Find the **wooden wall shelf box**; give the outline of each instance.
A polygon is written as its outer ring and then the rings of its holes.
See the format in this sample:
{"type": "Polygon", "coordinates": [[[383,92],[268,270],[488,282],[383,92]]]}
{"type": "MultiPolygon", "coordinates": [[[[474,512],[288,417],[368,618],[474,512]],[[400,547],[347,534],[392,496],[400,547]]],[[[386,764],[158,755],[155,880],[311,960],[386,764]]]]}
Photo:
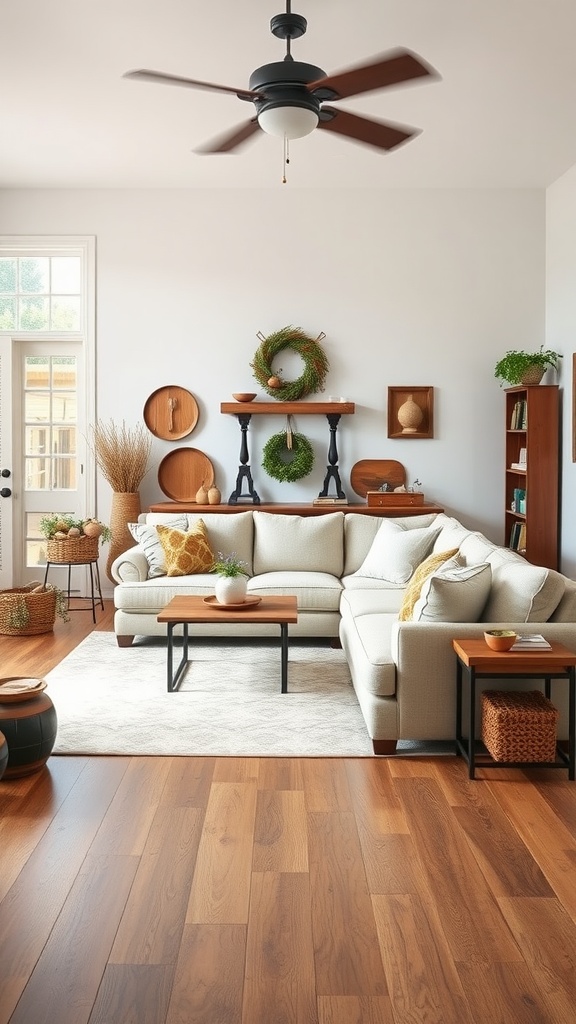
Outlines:
{"type": "Polygon", "coordinates": [[[434,437],[433,425],[434,388],[430,386],[388,386],[388,437],[395,439],[429,439],[434,437]],[[422,421],[417,431],[412,433],[404,433],[398,419],[398,412],[401,406],[411,397],[420,408],[423,414],[422,421]]]}

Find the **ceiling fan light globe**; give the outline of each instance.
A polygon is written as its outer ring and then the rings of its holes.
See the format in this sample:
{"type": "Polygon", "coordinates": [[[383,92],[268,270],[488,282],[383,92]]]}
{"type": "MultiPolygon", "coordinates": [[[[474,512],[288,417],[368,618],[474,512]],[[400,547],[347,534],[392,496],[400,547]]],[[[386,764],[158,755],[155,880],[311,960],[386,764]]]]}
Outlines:
{"type": "Polygon", "coordinates": [[[261,129],[268,134],[290,140],[304,137],[312,133],[318,124],[318,114],[309,108],[290,105],[288,106],[275,106],[266,108],[258,114],[258,121],[261,129]]]}

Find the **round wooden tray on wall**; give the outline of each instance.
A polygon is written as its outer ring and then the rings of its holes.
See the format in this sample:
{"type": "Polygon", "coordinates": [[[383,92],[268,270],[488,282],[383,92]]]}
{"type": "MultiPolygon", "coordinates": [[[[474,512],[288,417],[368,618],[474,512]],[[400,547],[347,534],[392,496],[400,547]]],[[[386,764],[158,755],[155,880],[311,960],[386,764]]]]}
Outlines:
{"type": "Polygon", "coordinates": [[[151,394],[144,405],[143,416],[146,426],[154,436],[164,440],[178,440],[190,434],[197,424],[199,413],[197,402],[191,392],[179,386],[172,385],[161,387],[151,394]]]}
{"type": "Polygon", "coordinates": [[[164,494],[174,501],[189,502],[195,502],[197,492],[202,484],[207,489],[211,487],[214,482],[214,468],[209,458],[202,452],[196,448],[181,447],[171,452],[162,459],[158,469],[158,482],[164,494]]]}
{"type": "Polygon", "coordinates": [[[393,491],[395,487],[405,485],[406,474],[404,465],[396,460],[367,460],[356,462],[351,470],[350,481],[352,487],[356,494],[365,498],[368,492],[378,490],[385,481],[393,491]]]}

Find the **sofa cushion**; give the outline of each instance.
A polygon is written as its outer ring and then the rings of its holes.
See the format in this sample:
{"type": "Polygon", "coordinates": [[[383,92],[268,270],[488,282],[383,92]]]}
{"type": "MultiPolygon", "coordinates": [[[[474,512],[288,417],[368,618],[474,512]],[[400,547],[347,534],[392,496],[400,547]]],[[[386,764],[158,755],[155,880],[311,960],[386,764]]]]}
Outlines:
{"type": "Polygon", "coordinates": [[[513,552],[502,549],[496,549],[490,558],[492,569],[492,585],[489,598],[482,614],[482,620],[486,622],[545,622],[549,619],[559,604],[564,593],[566,584],[563,576],[553,570],[531,564],[513,552]]]}
{"type": "Polygon", "coordinates": [[[297,597],[298,611],[333,611],[338,612],[343,585],[337,577],[325,572],[285,571],[277,571],[256,575],[248,583],[248,592],[252,595],[268,596],[277,595],[293,595],[297,597]]]}
{"type": "Polygon", "coordinates": [[[210,596],[214,595],[215,575],[207,573],[193,576],[175,577],[164,576],[140,582],[126,582],[114,589],[114,606],[128,613],[157,615],[173,598],[188,595],[210,596]]]}
{"type": "Polygon", "coordinates": [[[437,570],[447,561],[457,555],[458,547],[443,551],[439,551],[428,556],[417,568],[406,588],[399,614],[400,621],[411,620],[415,604],[420,597],[422,586],[429,576],[437,570]]]}
{"type": "Polygon", "coordinates": [[[491,565],[487,562],[474,566],[463,566],[456,556],[447,562],[424,582],[420,595],[413,608],[412,621],[467,622],[478,622],[490,592],[491,580],[491,565]]]}
{"type": "Polygon", "coordinates": [[[552,622],[567,622],[576,623],[576,582],[565,578],[565,591],[558,605],[548,620],[552,622]]]}
{"type": "Polygon", "coordinates": [[[349,513],[345,515],[344,527],[345,561],[343,575],[349,576],[357,571],[367,554],[383,521],[399,525],[408,530],[426,528],[436,521],[439,515],[434,513],[425,515],[392,517],[375,516],[356,513],[349,513]]]}
{"type": "Polygon", "coordinates": [[[433,553],[441,552],[447,549],[458,548],[468,536],[472,532],[463,526],[458,520],[443,513],[439,513],[434,522],[435,526],[441,528],[433,547],[433,553]]]}
{"type": "Polygon", "coordinates": [[[166,574],[171,577],[193,575],[210,571],[214,562],[214,554],[208,542],[206,526],[201,518],[190,531],[186,532],[160,524],[156,527],[164,552],[166,560],[166,574]]]}
{"type": "Polygon", "coordinates": [[[312,517],[285,515],[254,511],[254,573],[259,574],[277,571],[301,571],[324,572],[337,577],[343,574],[343,529],[344,513],[338,512],[312,517]]]}
{"type": "Polygon", "coordinates": [[[363,562],[357,571],[356,575],[400,584],[407,583],[417,567],[429,553],[439,532],[433,527],[409,530],[397,524],[384,519],[363,562]]]}
{"type": "Polygon", "coordinates": [[[253,515],[252,511],[237,513],[191,513],[187,514],[187,528],[191,529],[200,518],[204,520],[208,533],[208,541],[213,552],[222,552],[226,555],[234,553],[245,565],[247,575],[251,576],[254,572],[253,565],[253,552],[254,534],[253,515]]]}
{"type": "MultiPolygon", "coordinates": [[[[129,523],[128,528],[134,539],[142,548],[148,563],[148,578],[154,578],[166,574],[166,563],[165,554],[154,521],[144,523],[129,523]]],[[[162,522],[167,526],[182,530],[186,530],[188,517],[184,514],[171,516],[167,515],[162,516],[162,522]]]]}

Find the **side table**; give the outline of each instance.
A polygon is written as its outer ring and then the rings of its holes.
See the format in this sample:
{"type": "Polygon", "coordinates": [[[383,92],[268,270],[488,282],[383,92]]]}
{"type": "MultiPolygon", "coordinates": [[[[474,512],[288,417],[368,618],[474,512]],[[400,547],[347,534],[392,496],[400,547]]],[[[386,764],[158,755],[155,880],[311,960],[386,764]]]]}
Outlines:
{"type": "Polygon", "coordinates": [[[527,767],[568,768],[568,779],[574,780],[576,775],[576,654],[558,643],[552,643],[551,648],[546,650],[497,653],[488,648],[483,638],[452,640],[457,659],[456,690],[456,751],[465,758],[469,768],[468,777],[474,780],[476,768],[527,767]],[[566,679],[569,687],[569,745],[568,754],[557,746],[557,760],[553,762],[505,762],[492,759],[479,761],[475,736],[476,724],[476,683],[478,679],[511,678],[515,677],[544,679],[544,694],[550,700],[551,679],[566,679]],[[465,677],[469,683],[468,738],[463,737],[462,727],[463,683],[465,677]]]}
{"type": "MultiPolygon", "coordinates": [[[[96,606],[98,602],[104,611],[104,604],[102,595],[98,561],[97,559],[93,559],[83,562],[47,562],[46,567],[44,581],[46,587],[50,566],[56,565],[61,567],[67,565],[68,569],[67,582],[67,593],[68,611],[79,611],[86,610],[91,606],[93,622],[96,623],[96,606]],[[73,608],[70,606],[71,596],[71,570],[73,566],[88,566],[90,578],[90,597],[85,599],[91,603],[82,607],[73,608]],[[97,589],[95,589],[95,579],[97,589]]],[[[85,600],[82,596],[79,600],[85,600]]]]}

